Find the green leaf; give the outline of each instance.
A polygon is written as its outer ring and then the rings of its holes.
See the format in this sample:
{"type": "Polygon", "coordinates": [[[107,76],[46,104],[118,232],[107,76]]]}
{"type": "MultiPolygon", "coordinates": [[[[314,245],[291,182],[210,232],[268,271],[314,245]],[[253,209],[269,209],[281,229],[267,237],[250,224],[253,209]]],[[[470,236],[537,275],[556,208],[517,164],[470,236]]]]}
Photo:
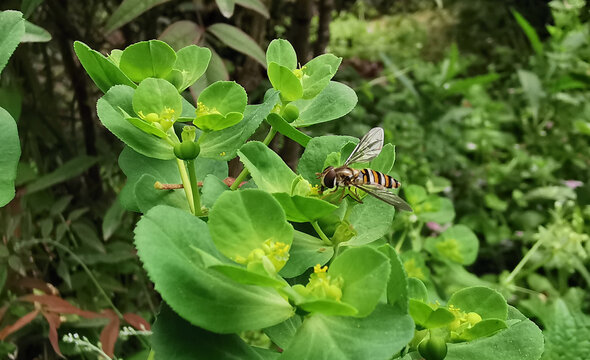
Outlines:
{"type": "Polygon", "coordinates": [[[311,137],[303,133],[292,126],[279,115],[275,113],[271,113],[267,116],[266,120],[273,128],[285,136],[293,140],[298,143],[302,146],[305,147],[311,139],[311,137]]]}
{"type": "Polygon", "coordinates": [[[323,91],[330,82],[330,81],[337,71],[342,60],[342,58],[329,54],[323,54],[311,60],[301,69],[303,73],[302,81],[303,91],[303,99],[311,99],[323,91]]]}
{"type": "Polygon", "coordinates": [[[287,101],[293,101],[301,98],[303,94],[303,88],[300,79],[288,68],[272,61],[268,66],[268,72],[267,70],[268,77],[273,87],[280,92],[283,99],[287,101]]]}
{"type": "Polygon", "coordinates": [[[333,120],[341,117],[347,114],[354,108],[357,103],[358,99],[355,91],[346,85],[341,83],[331,81],[319,94],[312,99],[307,100],[301,99],[292,103],[299,108],[300,112],[299,118],[291,124],[295,127],[304,127],[333,120]]]}
{"type": "Polygon", "coordinates": [[[225,191],[231,190],[222,180],[217,177],[213,175],[208,174],[205,178],[203,182],[202,192],[201,196],[201,200],[202,204],[208,208],[211,208],[219,196],[225,191]]]}
{"type": "Polygon", "coordinates": [[[390,173],[392,169],[395,162],[395,146],[387,142],[383,147],[381,151],[377,157],[369,163],[369,168],[382,173],[386,174],[390,173]]]}
{"type": "Polygon", "coordinates": [[[408,299],[415,299],[423,301],[423,302],[428,301],[428,293],[426,287],[423,282],[419,279],[414,277],[407,277],[408,287],[408,299]]]}
{"type": "Polygon", "coordinates": [[[545,186],[532,189],[532,190],[525,194],[524,199],[528,201],[537,200],[555,200],[560,201],[571,200],[576,199],[576,194],[574,190],[568,187],[564,186],[545,186]]]}
{"type": "Polygon", "coordinates": [[[468,92],[472,87],[477,85],[482,86],[489,84],[499,79],[500,75],[496,73],[488,73],[490,74],[485,74],[467,78],[463,78],[456,80],[451,81],[443,85],[447,95],[464,94],[468,92]]]}
{"type": "Polygon", "coordinates": [[[363,204],[355,204],[350,213],[349,221],[358,234],[346,242],[341,245],[357,246],[370,243],[382,237],[386,234],[390,232],[395,211],[394,207],[378,199],[367,196],[363,200],[363,204]]]}
{"type": "Polygon", "coordinates": [[[516,10],[511,8],[511,11],[517,22],[520,26],[524,32],[528,39],[534,51],[539,55],[543,55],[543,44],[533,26],[516,10]]]}
{"type": "Polygon", "coordinates": [[[426,239],[425,247],[428,251],[443,259],[447,259],[463,265],[469,265],[476,261],[479,248],[479,242],[475,234],[467,227],[463,225],[454,225],[443,232],[439,237],[435,238],[430,237],[426,239]]]}
{"type": "Polygon", "coordinates": [[[485,203],[488,208],[502,212],[503,212],[507,209],[508,205],[509,204],[505,201],[501,200],[495,193],[489,193],[485,195],[484,200],[485,203]]]}
{"type": "MultiPolygon", "coordinates": [[[[135,242],[138,250],[138,254],[157,290],[174,311],[193,324],[218,333],[233,333],[245,330],[264,328],[281,322],[292,316],[293,310],[286,300],[271,288],[238,284],[215,271],[204,268],[200,257],[194,249],[199,249],[216,257],[220,257],[210,237],[207,224],[191,214],[181,210],[164,206],[158,206],[151,209],[138,223],[135,230],[135,242]]],[[[241,232],[232,235],[240,236],[241,232]]]]}
{"type": "Polygon", "coordinates": [[[329,214],[338,208],[338,207],[321,199],[301,196],[297,195],[291,196],[286,193],[272,193],[275,198],[280,204],[286,214],[288,221],[297,222],[309,222],[317,220],[329,214]]]}
{"type": "Polygon", "coordinates": [[[223,43],[231,48],[252,58],[258,62],[264,67],[266,67],[265,55],[264,52],[256,42],[256,41],[240,29],[234,26],[223,23],[217,23],[207,27],[207,31],[214,35],[216,37],[223,43]]]}
{"type": "Polygon", "coordinates": [[[415,208],[422,202],[426,201],[427,197],[426,189],[418,185],[411,184],[404,187],[404,193],[405,197],[410,204],[415,208]]]}
{"type": "Polygon", "coordinates": [[[231,127],[218,131],[203,133],[199,139],[201,150],[200,156],[206,157],[218,160],[230,160],[236,156],[237,151],[256,130],[267,115],[271,112],[278,100],[278,93],[272,93],[263,104],[257,105],[250,105],[245,108],[243,120],[231,127]]]}
{"type": "Polygon", "coordinates": [[[545,338],[545,351],[542,358],[544,360],[573,359],[584,359],[590,352],[590,344],[588,340],[590,337],[590,317],[579,309],[571,308],[559,297],[550,307],[552,313],[549,320],[545,322],[545,329],[543,333],[545,338]]]}
{"type": "Polygon", "coordinates": [[[266,62],[268,66],[273,62],[285,67],[290,70],[296,69],[297,65],[297,58],[296,53],[289,41],[282,39],[274,39],[269,45],[266,52],[266,62]]]}
{"type": "Polygon", "coordinates": [[[97,107],[97,113],[103,125],[122,141],[136,151],[146,156],[164,160],[175,158],[172,146],[166,142],[152,135],[146,133],[136,127],[126,120],[124,115],[121,111],[122,108],[127,114],[134,114],[132,102],[134,94],[134,90],[130,87],[122,85],[116,85],[109,89],[105,95],[98,100],[97,107]]]}
{"type": "Polygon", "coordinates": [[[153,77],[158,78],[165,78],[173,69],[177,58],[176,54],[172,48],[164,42],[159,40],[150,40],[136,43],[129,46],[123,51],[120,59],[119,68],[132,80],[138,83],[147,78],[153,77]]]}
{"type": "Polygon", "coordinates": [[[340,151],[340,150],[346,143],[358,141],[356,138],[345,136],[323,136],[312,138],[307,145],[298,165],[297,172],[300,174],[313,185],[319,185],[321,181],[317,178],[316,173],[322,172],[324,168],[324,164],[329,154],[340,151]]]}
{"type": "Polygon", "coordinates": [[[191,87],[191,92],[193,96],[197,96],[208,86],[212,84],[217,81],[225,81],[229,79],[229,74],[227,69],[223,61],[220,57],[215,51],[211,50],[211,60],[209,65],[204,75],[197,80],[191,87]]]}
{"type": "Polygon", "coordinates": [[[501,294],[494,290],[483,286],[473,286],[455,292],[451,297],[448,302],[449,305],[453,305],[464,312],[476,312],[484,319],[497,319],[504,320],[507,318],[508,310],[507,302],[501,294]]]}
{"type": "Polygon", "coordinates": [[[540,79],[535,73],[528,71],[520,69],[517,73],[525,96],[527,99],[532,110],[534,118],[537,118],[541,104],[541,99],[545,96],[540,79]]]}
{"type": "Polygon", "coordinates": [[[28,42],[32,43],[33,42],[49,42],[52,38],[51,34],[44,29],[26,20],[25,21],[25,33],[20,40],[20,42],[24,43],[28,42]]]}
{"type": "Polygon", "coordinates": [[[242,120],[244,111],[247,104],[247,95],[244,89],[239,84],[229,81],[218,81],[204,89],[199,96],[196,118],[193,122],[196,126],[204,130],[209,130],[218,131],[233,126],[242,120]]]}
{"type": "Polygon", "coordinates": [[[42,176],[27,185],[25,189],[27,194],[31,194],[35,192],[43,190],[70,179],[78,176],[96,163],[98,159],[94,157],[90,157],[86,155],[81,155],[68,161],[52,172],[42,176]]]}
{"type": "Polygon", "coordinates": [[[328,270],[328,274],[335,278],[340,276],[343,280],[342,295],[342,302],[352,305],[358,310],[357,317],[363,317],[368,315],[372,312],[387,288],[387,282],[389,277],[390,267],[388,259],[385,255],[371,247],[366,246],[364,247],[352,248],[345,251],[332,262],[328,270]]]}
{"type": "Polygon", "coordinates": [[[209,359],[228,360],[232,359],[261,360],[262,358],[236,334],[224,335],[212,333],[193,325],[175,313],[167,304],[163,303],[160,311],[152,329],[151,341],[155,355],[155,360],[204,360],[209,359]]]}
{"type": "Polygon", "coordinates": [[[8,60],[18,45],[25,32],[25,21],[22,17],[22,12],[8,10],[0,12],[0,74],[8,62],[8,60]]]}
{"type": "Polygon", "coordinates": [[[499,331],[507,328],[506,322],[504,320],[494,319],[487,319],[476,323],[473,327],[465,329],[459,336],[467,341],[471,341],[480,338],[490,336],[499,331]]]}
{"type": "Polygon", "coordinates": [[[285,282],[257,272],[251,271],[238,265],[228,264],[214,264],[207,267],[216,271],[239,283],[249,285],[268,286],[270,287],[281,288],[287,285],[285,282]]]}
{"type": "Polygon", "coordinates": [[[121,222],[125,212],[123,207],[119,203],[116,199],[106,212],[103,218],[102,227],[103,240],[107,241],[115,232],[121,224],[121,222]]]}
{"type": "Polygon", "coordinates": [[[215,0],[216,3],[220,11],[224,17],[229,18],[233,15],[235,6],[235,0],[215,0]]]}
{"type": "Polygon", "coordinates": [[[177,90],[181,92],[197,81],[206,71],[211,58],[211,52],[209,49],[193,45],[189,45],[176,52],[177,58],[173,68],[174,70],[178,70],[182,75],[182,81],[177,90]]]}
{"type": "Polygon", "coordinates": [[[181,21],[176,21],[171,24],[162,32],[158,38],[158,40],[162,40],[172,47],[176,52],[184,48],[199,43],[204,31],[199,25],[192,21],[186,20],[179,20],[181,21]]]}
{"type": "Polygon", "coordinates": [[[277,345],[282,349],[286,348],[291,340],[295,336],[297,329],[302,325],[302,319],[299,315],[295,315],[281,323],[265,329],[263,329],[264,333],[277,345]]]}
{"type": "Polygon", "coordinates": [[[329,299],[314,299],[310,300],[307,300],[297,303],[298,307],[309,313],[320,313],[324,315],[335,316],[353,316],[357,314],[358,310],[353,306],[349,304],[329,299]]]}
{"type": "MultiPolygon", "coordinates": [[[[16,122],[6,110],[0,107],[0,152],[2,155],[0,158],[0,207],[3,207],[13,199],[15,195],[15,181],[17,174],[17,167],[21,153],[20,142],[16,122]]],[[[3,15],[0,14],[0,21],[3,15]]]]}
{"type": "Polygon", "coordinates": [[[291,185],[297,176],[284,162],[277,154],[261,142],[255,141],[250,141],[241,147],[238,153],[241,160],[250,173],[258,188],[262,189],[271,193],[278,193],[276,192],[291,194],[291,185]]]}
{"type": "Polygon", "coordinates": [[[434,222],[441,224],[452,222],[455,217],[455,212],[453,204],[451,200],[447,198],[439,197],[435,195],[431,195],[422,203],[415,207],[413,207],[414,211],[420,220],[426,222],[434,222]]]}
{"type": "Polygon", "coordinates": [[[333,247],[326,245],[318,238],[296,230],[294,234],[293,242],[289,251],[290,255],[288,262],[280,271],[280,275],[286,278],[292,278],[300,275],[310,268],[317,264],[324,265],[332,258],[334,251],[333,247]]]}
{"type": "Polygon", "coordinates": [[[110,17],[106,23],[104,33],[107,34],[131,21],[140,15],[153,7],[166,2],[170,0],[124,0],[110,17]]]}
{"type": "Polygon", "coordinates": [[[267,8],[266,7],[260,0],[235,0],[236,4],[237,4],[241,6],[252,10],[257,12],[266,18],[270,18],[270,15],[267,8]]]}
{"type": "Polygon", "coordinates": [[[138,208],[141,213],[147,213],[151,208],[161,204],[180,209],[186,211],[190,211],[189,206],[184,191],[180,189],[172,190],[160,190],[155,188],[154,185],[158,179],[152,175],[148,174],[143,174],[135,183],[133,192],[138,208]]]}
{"type": "Polygon", "coordinates": [[[280,242],[289,245],[293,242],[293,227],[286,221],[285,214],[277,201],[269,194],[261,190],[250,189],[236,192],[224,192],[219,197],[209,214],[209,225],[213,241],[221,253],[233,260],[240,257],[246,259],[251,252],[262,247],[263,243],[269,239],[276,243],[280,242]]]}
{"type": "MultiPolygon", "coordinates": [[[[454,344],[448,344],[448,353],[444,360],[495,360],[499,359],[514,360],[538,360],[544,352],[543,335],[540,329],[531,321],[527,319],[518,319],[518,321],[505,330],[499,332],[492,336],[477,339],[472,341],[454,344]]],[[[517,310],[513,310],[523,317],[517,310]]]]}
{"type": "Polygon", "coordinates": [[[364,318],[346,317],[338,317],[315,314],[305,320],[283,353],[281,359],[288,360],[312,359],[317,360],[356,360],[360,359],[383,360],[391,359],[393,355],[402,349],[412,338],[414,334],[414,325],[410,316],[391,306],[380,304],[370,316],[364,318]]]}
{"type": "Polygon", "coordinates": [[[132,101],[133,111],[137,114],[147,115],[153,113],[160,115],[170,108],[173,112],[176,119],[182,112],[182,97],[171,83],[163,79],[151,78],[147,78],[140,83],[133,95],[132,101]]]}
{"type": "Polygon", "coordinates": [[[394,248],[391,245],[387,244],[377,248],[389,258],[390,268],[390,274],[387,287],[387,303],[393,306],[398,306],[404,311],[408,309],[408,287],[407,276],[400,258],[394,248]]]}
{"type": "Polygon", "coordinates": [[[136,84],[131,81],[119,68],[100,53],[92,49],[82,42],[76,41],[74,43],[74,49],[77,56],[85,70],[100,90],[105,94],[113,85],[126,85],[135,88],[136,84]]]}

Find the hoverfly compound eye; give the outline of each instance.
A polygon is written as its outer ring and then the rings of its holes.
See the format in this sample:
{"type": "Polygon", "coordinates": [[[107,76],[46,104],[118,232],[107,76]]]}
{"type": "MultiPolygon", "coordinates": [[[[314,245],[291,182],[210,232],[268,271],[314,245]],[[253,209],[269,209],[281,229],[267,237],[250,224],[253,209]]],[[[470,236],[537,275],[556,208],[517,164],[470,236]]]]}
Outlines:
{"type": "Polygon", "coordinates": [[[324,172],[324,175],[322,179],[322,185],[328,188],[334,188],[336,184],[335,185],[336,179],[336,173],[332,167],[332,169],[326,168],[327,171],[324,172]]]}

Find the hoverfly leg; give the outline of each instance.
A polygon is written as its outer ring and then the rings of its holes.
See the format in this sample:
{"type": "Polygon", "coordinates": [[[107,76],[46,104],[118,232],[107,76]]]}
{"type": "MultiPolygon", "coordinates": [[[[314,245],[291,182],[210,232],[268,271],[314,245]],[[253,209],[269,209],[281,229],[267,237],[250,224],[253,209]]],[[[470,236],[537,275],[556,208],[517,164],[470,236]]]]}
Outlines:
{"type": "Polygon", "coordinates": [[[363,204],[363,202],[359,195],[354,191],[351,189],[349,189],[349,194],[347,195],[351,197],[350,198],[358,202],[358,203],[363,204]]]}

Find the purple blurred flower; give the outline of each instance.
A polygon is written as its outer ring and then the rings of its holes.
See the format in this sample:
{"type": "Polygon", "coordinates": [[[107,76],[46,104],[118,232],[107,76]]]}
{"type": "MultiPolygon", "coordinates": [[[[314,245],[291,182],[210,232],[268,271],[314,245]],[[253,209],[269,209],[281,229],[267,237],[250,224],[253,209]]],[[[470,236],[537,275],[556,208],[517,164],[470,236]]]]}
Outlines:
{"type": "Polygon", "coordinates": [[[427,222],[426,225],[431,231],[440,233],[446,230],[449,226],[449,224],[441,225],[435,222],[427,222]]]}
{"type": "Polygon", "coordinates": [[[584,183],[582,181],[574,180],[565,180],[564,179],[563,184],[572,189],[576,189],[578,187],[583,186],[584,183]]]}

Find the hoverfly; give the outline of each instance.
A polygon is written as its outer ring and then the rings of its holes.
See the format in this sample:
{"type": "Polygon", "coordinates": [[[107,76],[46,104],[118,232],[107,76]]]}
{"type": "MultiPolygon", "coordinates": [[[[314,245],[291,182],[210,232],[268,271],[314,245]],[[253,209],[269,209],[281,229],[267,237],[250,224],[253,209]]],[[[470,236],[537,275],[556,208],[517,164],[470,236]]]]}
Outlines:
{"type": "MultiPolygon", "coordinates": [[[[413,211],[408,203],[397,195],[387,190],[401,187],[401,183],[389,175],[381,173],[371,169],[362,169],[360,170],[349,167],[349,164],[356,163],[362,163],[371,161],[382,151],[384,135],[383,129],[379,127],[375,127],[362,137],[359,142],[343,165],[337,168],[330,166],[324,169],[322,173],[316,173],[321,180],[321,192],[326,188],[335,190],[340,187],[347,188],[353,187],[364,191],[368,194],[393,206],[398,210],[413,211]]],[[[357,197],[355,200],[362,202],[357,197]]]]}

